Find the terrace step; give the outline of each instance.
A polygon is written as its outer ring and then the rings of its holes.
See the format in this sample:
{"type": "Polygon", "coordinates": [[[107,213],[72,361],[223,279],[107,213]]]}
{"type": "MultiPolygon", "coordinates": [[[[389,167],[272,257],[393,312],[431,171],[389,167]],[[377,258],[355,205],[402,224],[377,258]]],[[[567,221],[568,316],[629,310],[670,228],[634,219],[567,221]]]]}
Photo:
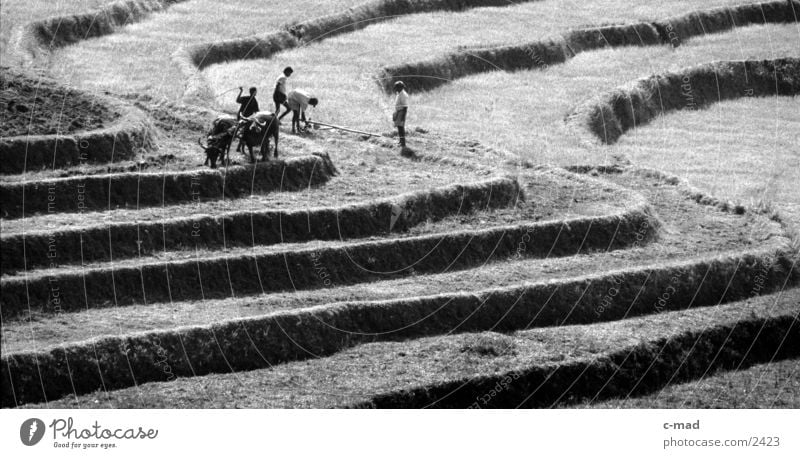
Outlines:
{"type": "Polygon", "coordinates": [[[381,240],[350,242],[317,242],[236,249],[224,252],[206,251],[164,253],[161,259],[150,257],[136,258],[82,267],[60,267],[4,276],[1,281],[4,319],[32,310],[67,312],[88,308],[116,306],[140,303],[181,301],[319,288],[324,287],[325,280],[342,285],[447,271],[460,270],[510,258],[566,256],[597,251],[618,249],[649,242],[655,235],[658,224],[645,204],[598,217],[582,217],[556,221],[493,225],[481,229],[481,222],[523,219],[535,216],[536,207],[494,212],[480,212],[459,216],[457,224],[465,229],[443,232],[454,225],[452,219],[426,225],[410,234],[381,240]],[[320,277],[319,266],[327,266],[328,276],[320,277]]]}
{"type": "MultiPolygon", "coordinates": [[[[583,103],[567,116],[567,122],[577,126],[576,130],[585,129],[599,141],[605,143],[615,143],[626,131],[647,123],[669,111],[699,108],[725,100],[749,97],[796,96],[800,91],[797,77],[800,73],[800,59],[793,57],[786,57],[778,59],[766,60],[718,61],[642,78],[599,95],[583,103]]],[[[787,2],[783,2],[787,7],[791,8],[787,2]]]]}
{"type": "Polygon", "coordinates": [[[515,45],[489,45],[467,48],[415,62],[405,62],[383,67],[375,79],[384,91],[391,93],[393,84],[401,80],[413,91],[431,90],[470,75],[500,70],[509,71],[539,69],[565,62],[580,53],[613,47],[669,45],[676,48],[691,37],[704,36],[750,25],[795,23],[800,4],[797,0],[779,0],[775,1],[693,11],[683,15],[659,20],[572,30],[545,40],[515,45]]]}
{"type": "MultiPolygon", "coordinates": [[[[256,408],[289,407],[350,407],[407,408],[436,407],[479,408],[548,407],[628,395],[644,394],[663,387],[665,383],[690,380],[716,370],[743,367],[762,362],[800,356],[800,329],[795,321],[800,309],[800,290],[796,289],[774,295],[757,297],[708,309],[688,309],[604,323],[543,328],[503,334],[496,332],[470,333],[423,338],[409,341],[366,343],[327,357],[235,373],[188,377],[184,367],[165,357],[157,368],[164,382],[139,384],[134,388],[98,392],[50,401],[41,407],[56,408],[94,407],[197,408],[242,407],[256,408]]],[[[97,363],[107,379],[115,375],[104,362],[92,360],[90,365],[73,366],[75,377],[62,395],[83,392],[89,379],[97,379],[97,363]]],[[[35,399],[31,393],[4,391],[2,405],[13,406],[35,399]]],[[[140,376],[138,347],[131,348],[133,375],[140,376]]],[[[53,366],[46,366],[41,379],[52,383],[53,366]]],[[[11,358],[11,374],[18,358],[11,358]]],[[[112,383],[105,387],[110,390],[120,387],[112,383]]],[[[98,343],[98,350],[109,348],[98,343]]]]}
{"type": "Polygon", "coordinates": [[[122,336],[128,333],[188,326],[197,327],[208,323],[262,318],[269,315],[302,313],[309,307],[344,309],[378,306],[381,311],[393,306],[398,310],[430,306],[432,312],[449,305],[480,297],[495,297],[515,303],[525,291],[541,291],[545,300],[527,304],[532,307],[543,304],[570,309],[582,303],[591,310],[593,319],[610,316],[605,309],[647,300],[651,294],[672,296],[678,284],[689,288],[691,293],[706,288],[711,302],[726,292],[711,280],[727,285],[736,278],[739,283],[734,286],[757,294],[792,277],[791,264],[785,252],[775,246],[744,252],[736,251],[703,253],[699,258],[685,258],[692,245],[677,246],[657,242],[632,249],[546,259],[502,259],[466,270],[421,275],[410,267],[402,278],[384,279],[398,276],[392,272],[374,272],[377,281],[346,284],[332,280],[333,273],[329,264],[319,257],[313,268],[318,284],[316,288],[223,298],[219,299],[203,297],[201,301],[173,301],[141,303],[124,306],[114,303],[65,311],[56,305],[41,311],[33,307],[4,322],[4,351],[9,352],[52,348],[91,337],[122,336]],[[644,285],[648,285],[655,291],[643,291],[644,285]],[[627,282],[634,286],[621,286],[627,282]]]}
{"type": "MultiPolygon", "coordinates": [[[[722,252],[782,252],[789,244],[779,224],[753,214],[739,215],[696,202],[707,202],[665,176],[615,169],[604,176],[633,188],[627,195],[640,203],[610,210],[606,216],[563,219],[570,211],[554,197],[536,199],[509,209],[475,213],[424,225],[387,240],[317,242],[241,248],[218,252],[204,250],[164,252],[161,257],[142,257],[77,266],[65,266],[4,276],[1,281],[4,318],[128,305],[257,295],[272,292],[314,289],[411,276],[422,286],[427,281],[424,274],[444,273],[487,265],[486,270],[503,272],[506,267],[498,263],[512,258],[566,256],[625,247],[637,248],[618,257],[632,265],[644,265],[680,259],[712,258],[722,252]],[[545,213],[545,222],[517,223],[517,219],[535,219],[545,213]],[[636,191],[644,193],[655,205],[648,206],[636,191]],[[658,237],[651,250],[643,246],[658,237]]],[[[447,281],[466,290],[497,285],[497,275],[475,271],[491,280],[488,284],[477,278],[465,286],[455,278],[447,281]]],[[[560,269],[579,276],[578,262],[596,262],[590,260],[564,261],[560,269]]],[[[515,266],[522,272],[547,270],[532,264],[515,266]]],[[[520,281],[544,278],[520,276],[511,271],[502,274],[520,281]]],[[[626,267],[610,256],[602,261],[621,268],[626,267]]],[[[546,187],[553,183],[534,181],[546,187]]],[[[587,178],[584,183],[598,183],[587,178]]]]}
{"type": "Polygon", "coordinates": [[[328,187],[337,187],[336,178],[324,189],[310,189],[303,192],[272,194],[250,198],[133,210],[121,210],[99,213],[66,213],[2,222],[2,272],[6,273],[45,266],[77,264],[144,256],[164,251],[194,249],[198,247],[209,249],[273,244],[314,240],[334,240],[369,236],[404,230],[430,219],[435,220],[484,208],[507,207],[519,199],[520,189],[515,179],[496,177],[470,184],[441,187],[430,190],[385,197],[370,201],[345,204],[308,199],[329,192],[328,187]]]}
{"type": "MultiPolygon", "coordinates": [[[[96,176],[119,175],[146,173],[177,174],[190,171],[209,171],[208,166],[204,164],[205,155],[197,144],[198,135],[202,135],[220,112],[199,107],[171,104],[154,108],[151,104],[137,101],[134,105],[148,113],[156,125],[159,135],[158,150],[108,163],[82,163],[78,165],[61,168],[46,168],[39,170],[30,170],[23,173],[0,175],[0,183],[13,185],[24,182],[38,182],[70,178],[77,179],[88,179],[96,176]]],[[[295,160],[302,157],[317,156],[330,156],[327,148],[320,142],[298,136],[284,135],[280,140],[281,148],[278,162],[295,160]]],[[[229,168],[251,167],[248,156],[244,153],[231,152],[229,168]]],[[[137,100],[140,94],[134,96],[117,94],[118,98],[137,100]]],[[[269,163],[258,163],[263,166],[269,163]]]]}
{"type": "Polygon", "coordinates": [[[27,180],[11,182],[0,182],[0,199],[3,203],[2,218],[18,218],[40,214],[113,210],[121,208],[137,208],[185,203],[195,203],[211,199],[235,198],[281,191],[296,191],[318,186],[330,180],[337,172],[328,155],[311,155],[282,160],[276,160],[254,166],[236,166],[217,170],[205,169],[181,171],[100,174],[40,180],[27,180]]]}
{"type": "MultiPolygon", "coordinates": [[[[162,304],[31,317],[31,321],[10,321],[3,331],[11,346],[5,345],[10,377],[28,380],[44,369],[53,385],[45,389],[48,400],[69,393],[78,373],[91,374],[77,382],[84,391],[105,387],[122,387],[151,380],[162,380],[167,375],[159,365],[165,360],[175,376],[254,369],[282,362],[330,354],[356,344],[377,340],[394,340],[459,331],[514,330],[532,327],[599,322],[690,307],[711,306],[777,290],[799,280],[779,224],[751,214],[740,215],[696,202],[679,184],[660,176],[621,171],[607,177],[646,192],[662,219],[658,242],[625,250],[581,256],[493,263],[469,270],[367,284],[259,297],[254,299],[162,304]],[[86,335],[74,333],[88,324],[103,338],[76,343],[86,335]],[[103,380],[90,371],[75,369],[101,363],[103,380]],[[693,258],[699,245],[705,248],[701,258],[693,258]],[[72,376],[64,375],[64,367],[71,367],[72,376]],[[141,329],[142,334],[127,334],[141,329]],[[119,319],[126,320],[122,330],[119,319]]],[[[35,390],[14,395],[34,402],[46,394],[35,390]]],[[[326,287],[321,276],[316,281],[326,287]]]]}
{"type": "Polygon", "coordinates": [[[43,169],[68,167],[84,163],[103,164],[130,159],[142,150],[152,150],[154,146],[154,129],[147,116],[136,108],[120,100],[67,87],[55,80],[38,75],[23,73],[4,66],[0,75],[0,85],[6,90],[12,90],[16,103],[29,109],[33,107],[34,112],[10,110],[6,114],[8,124],[18,126],[9,130],[16,135],[0,137],[0,175],[19,174],[43,169]],[[49,113],[60,106],[62,111],[81,113],[86,119],[63,119],[59,116],[46,121],[38,114],[34,115],[37,109],[49,113]],[[18,127],[21,122],[28,125],[23,134],[18,127]],[[82,122],[89,124],[84,129],[82,122]]]}
{"type": "Polygon", "coordinates": [[[800,372],[800,358],[784,360],[767,359],[765,363],[747,367],[732,367],[728,371],[704,374],[699,379],[686,382],[667,383],[663,388],[643,396],[633,397],[627,395],[600,402],[584,405],[590,408],[682,408],[686,409],[717,408],[800,408],[800,380],[797,376],[800,372]]]}

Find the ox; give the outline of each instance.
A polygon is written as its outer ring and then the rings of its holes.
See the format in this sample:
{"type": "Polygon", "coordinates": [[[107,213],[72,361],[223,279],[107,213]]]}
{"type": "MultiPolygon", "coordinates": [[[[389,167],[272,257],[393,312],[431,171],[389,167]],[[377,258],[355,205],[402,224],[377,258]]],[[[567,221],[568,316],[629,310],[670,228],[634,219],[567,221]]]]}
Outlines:
{"type": "Polygon", "coordinates": [[[251,162],[255,162],[253,151],[253,146],[259,146],[263,162],[268,160],[270,137],[275,141],[274,157],[278,158],[278,149],[279,121],[272,112],[258,112],[251,117],[240,121],[232,115],[221,115],[213,121],[212,126],[207,135],[207,142],[205,146],[200,139],[199,143],[206,153],[205,165],[215,168],[217,160],[224,161],[234,139],[239,137],[239,148],[247,146],[251,162]]]}
{"type": "Polygon", "coordinates": [[[236,132],[238,125],[238,121],[234,116],[228,115],[221,115],[213,121],[212,126],[207,135],[207,145],[203,145],[202,140],[198,140],[198,142],[205,152],[206,158],[204,165],[210,165],[211,168],[216,168],[216,164],[218,159],[222,162],[224,159],[236,132]]]}
{"type": "Polygon", "coordinates": [[[259,146],[261,153],[261,160],[264,161],[268,160],[270,137],[274,138],[274,158],[278,158],[278,145],[280,121],[274,113],[267,111],[260,111],[251,116],[249,126],[245,123],[240,124],[241,136],[241,140],[248,149],[251,162],[255,162],[253,151],[253,146],[259,146]]]}

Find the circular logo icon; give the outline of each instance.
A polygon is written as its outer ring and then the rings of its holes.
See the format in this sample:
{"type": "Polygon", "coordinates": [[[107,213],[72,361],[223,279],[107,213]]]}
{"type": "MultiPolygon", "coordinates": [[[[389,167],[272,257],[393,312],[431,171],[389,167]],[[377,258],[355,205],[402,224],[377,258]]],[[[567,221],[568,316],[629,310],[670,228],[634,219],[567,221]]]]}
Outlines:
{"type": "Polygon", "coordinates": [[[31,418],[24,421],[20,428],[20,438],[23,444],[27,446],[32,446],[37,444],[43,438],[45,431],[45,425],[43,421],[37,418],[31,418]]]}

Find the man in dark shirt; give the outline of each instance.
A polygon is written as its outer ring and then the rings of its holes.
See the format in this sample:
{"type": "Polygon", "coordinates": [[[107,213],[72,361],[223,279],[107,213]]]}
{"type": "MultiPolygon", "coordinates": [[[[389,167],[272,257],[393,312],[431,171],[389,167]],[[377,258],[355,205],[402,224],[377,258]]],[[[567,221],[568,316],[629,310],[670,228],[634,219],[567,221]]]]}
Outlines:
{"type": "Polygon", "coordinates": [[[243,89],[239,86],[239,93],[235,101],[240,104],[240,109],[239,107],[238,113],[241,118],[246,118],[259,111],[258,103],[255,96],[256,96],[257,90],[254,86],[249,89],[250,96],[242,96],[243,89]]]}
{"type": "MultiPolygon", "coordinates": [[[[242,96],[243,89],[239,86],[239,94],[237,95],[236,102],[240,104],[238,112],[238,118],[244,122],[241,129],[245,129],[250,126],[251,121],[249,117],[259,111],[258,103],[256,97],[257,90],[254,86],[249,89],[250,96],[242,96]]],[[[243,152],[242,142],[241,141],[237,147],[237,152],[243,152]]]]}

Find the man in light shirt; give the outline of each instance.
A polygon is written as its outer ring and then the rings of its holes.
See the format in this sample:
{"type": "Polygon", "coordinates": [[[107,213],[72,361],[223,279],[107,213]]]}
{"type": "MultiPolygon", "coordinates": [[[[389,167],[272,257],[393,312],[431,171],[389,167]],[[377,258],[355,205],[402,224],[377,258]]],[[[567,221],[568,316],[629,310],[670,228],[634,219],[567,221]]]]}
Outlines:
{"type": "Polygon", "coordinates": [[[401,147],[406,147],[405,136],[405,124],[409,101],[409,96],[405,89],[407,88],[402,81],[399,81],[394,84],[394,90],[396,94],[395,109],[393,116],[393,121],[398,131],[399,143],[401,147]]]}
{"type": "MultiPolygon", "coordinates": [[[[303,131],[300,126],[300,121],[308,124],[305,114],[305,112],[308,106],[316,107],[318,103],[318,99],[314,97],[309,91],[302,89],[295,89],[288,94],[287,101],[287,108],[292,111],[293,115],[292,122],[292,133],[301,132],[303,131]]],[[[287,111],[278,119],[282,118],[289,112],[287,111]]]]}
{"type": "Polygon", "coordinates": [[[276,80],[275,89],[273,95],[273,100],[275,104],[275,116],[279,115],[281,105],[286,106],[287,111],[283,114],[289,113],[289,108],[286,102],[288,98],[286,84],[287,80],[292,74],[294,70],[290,67],[286,67],[276,80]]]}

